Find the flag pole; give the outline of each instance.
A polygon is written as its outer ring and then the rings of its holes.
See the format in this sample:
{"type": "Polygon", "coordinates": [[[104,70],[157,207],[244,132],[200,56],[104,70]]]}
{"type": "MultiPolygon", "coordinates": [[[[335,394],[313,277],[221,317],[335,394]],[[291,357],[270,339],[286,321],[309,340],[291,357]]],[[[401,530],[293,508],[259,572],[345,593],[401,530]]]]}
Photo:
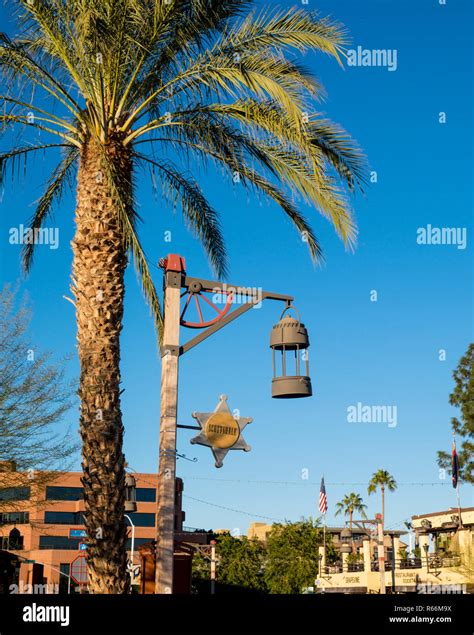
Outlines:
{"type": "Polygon", "coordinates": [[[463,524],[461,510],[460,496],[459,489],[459,481],[456,488],[457,494],[458,511],[459,515],[460,527],[463,527],[463,524]]]}
{"type": "Polygon", "coordinates": [[[456,488],[457,500],[459,520],[459,524],[462,529],[463,526],[460,498],[459,483],[459,468],[457,452],[456,447],[455,437],[455,433],[453,430],[453,479],[454,477],[454,452],[456,455],[456,488]]]}
{"type": "Polygon", "coordinates": [[[323,541],[324,559],[324,564],[326,567],[326,511],[323,516],[324,516],[323,533],[323,541]]]}

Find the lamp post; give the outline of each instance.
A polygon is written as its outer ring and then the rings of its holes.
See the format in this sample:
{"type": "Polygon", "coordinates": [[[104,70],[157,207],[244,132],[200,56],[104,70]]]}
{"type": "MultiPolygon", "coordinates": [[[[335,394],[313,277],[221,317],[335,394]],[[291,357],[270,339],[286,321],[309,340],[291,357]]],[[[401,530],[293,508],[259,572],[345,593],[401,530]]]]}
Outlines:
{"type": "MultiPolygon", "coordinates": [[[[173,572],[176,454],[179,358],[210,336],[266,299],[284,301],[289,308],[293,300],[291,296],[262,291],[243,285],[228,285],[219,281],[212,281],[186,276],[185,259],[176,254],[170,254],[158,264],[164,269],[164,313],[163,342],[161,348],[162,367],[161,376],[160,436],[158,486],[156,562],[155,592],[161,594],[173,592],[173,572]],[[192,329],[201,329],[200,333],[185,343],[180,343],[180,326],[192,329]],[[243,296],[247,299],[235,310],[230,310],[236,296],[243,296]],[[212,300],[217,293],[223,300],[223,306],[220,310],[212,300]],[[188,316],[193,307],[197,312],[197,318],[193,320],[188,316]],[[205,312],[212,310],[211,318],[205,318],[205,312]],[[181,299],[185,305],[181,311],[181,299]]],[[[286,398],[311,396],[311,387],[307,367],[305,376],[291,375],[289,383],[282,382],[277,394],[273,393],[273,397],[286,398]]],[[[282,356],[288,350],[306,349],[309,344],[300,333],[303,342],[290,341],[290,347],[278,348],[284,341],[271,348],[282,351],[282,356]]],[[[298,320],[296,324],[280,330],[282,334],[288,332],[297,335],[304,327],[298,320]]],[[[298,357],[296,373],[300,369],[298,357]]]]}
{"type": "Polygon", "coordinates": [[[376,514],[378,543],[377,544],[378,556],[380,579],[380,594],[386,594],[385,577],[385,556],[384,537],[383,518],[382,514],[376,514]]]}
{"type": "Polygon", "coordinates": [[[427,573],[429,573],[429,559],[428,555],[429,549],[429,544],[425,543],[424,545],[423,543],[423,549],[425,553],[426,565],[427,573]]]}
{"type": "MultiPolygon", "coordinates": [[[[129,473],[126,473],[125,480],[125,512],[136,512],[137,508],[136,499],[136,481],[133,475],[129,473]]],[[[130,578],[131,584],[133,581],[134,548],[135,542],[135,526],[129,515],[125,513],[124,516],[129,522],[132,528],[131,547],[131,557],[130,578]]]]}
{"type": "Polygon", "coordinates": [[[211,584],[211,594],[215,594],[216,571],[216,541],[212,539],[210,543],[211,547],[211,568],[210,572],[211,584]]]}
{"type": "Polygon", "coordinates": [[[124,513],[124,518],[128,519],[129,522],[131,526],[132,531],[131,544],[131,555],[130,557],[131,561],[131,565],[130,576],[132,580],[132,578],[134,559],[134,555],[135,533],[135,526],[131,519],[129,515],[125,514],[124,513]]]}

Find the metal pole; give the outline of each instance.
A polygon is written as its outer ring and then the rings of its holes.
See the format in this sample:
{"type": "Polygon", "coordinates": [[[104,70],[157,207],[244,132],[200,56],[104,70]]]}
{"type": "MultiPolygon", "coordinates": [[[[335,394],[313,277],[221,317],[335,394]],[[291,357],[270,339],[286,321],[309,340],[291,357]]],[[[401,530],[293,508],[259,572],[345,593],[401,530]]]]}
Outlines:
{"type": "Polygon", "coordinates": [[[215,594],[216,571],[216,541],[212,540],[210,544],[211,544],[211,594],[215,594]]]}
{"type": "MultiPolygon", "coordinates": [[[[68,579],[68,594],[72,593],[71,592],[71,578],[69,574],[68,579]]],[[[70,572],[70,567],[69,570],[70,572]]]]}
{"type": "Polygon", "coordinates": [[[462,529],[463,525],[461,509],[460,497],[459,486],[459,482],[458,482],[456,487],[457,497],[458,510],[459,518],[459,525],[462,529]]]}
{"type": "Polygon", "coordinates": [[[132,531],[131,544],[131,563],[130,578],[131,584],[133,581],[133,577],[134,555],[135,533],[135,526],[132,521],[129,515],[125,514],[124,513],[124,517],[127,518],[130,523],[132,531]]]}
{"type": "Polygon", "coordinates": [[[395,545],[394,534],[391,534],[392,552],[392,573],[391,577],[392,581],[392,593],[395,593],[396,589],[396,574],[395,572],[396,562],[395,545]]]}
{"type": "MultiPolygon", "coordinates": [[[[461,510],[460,498],[459,487],[459,473],[457,475],[456,488],[457,500],[459,519],[459,525],[462,529],[463,526],[461,510]]],[[[455,448],[456,447],[455,442],[455,433],[453,430],[453,452],[455,448]]],[[[458,471],[459,472],[459,468],[458,471]]]]}
{"type": "Polygon", "coordinates": [[[380,594],[386,594],[385,581],[385,567],[384,544],[384,539],[383,518],[381,514],[377,514],[378,528],[378,555],[380,578],[380,594]]]}
{"type": "Polygon", "coordinates": [[[159,466],[158,483],[157,528],[156,561],[155,594],[171,594],[173,589],[174,518],[175,512],[176,441],[177,425],[178,385],[179,336],[180,322],[180,297],[182,273],[181,258],[178,265],[175,259],[166,265],[164,283],[164,322],[162,354],[159,466]]]}
{"type": "Polygon", "coordinates": [[[324,561],[324,566],[328,565],[327,564],[326,559],[326,513],[324,513],[324,517],[323,534],[323,541],[324,561]]]}

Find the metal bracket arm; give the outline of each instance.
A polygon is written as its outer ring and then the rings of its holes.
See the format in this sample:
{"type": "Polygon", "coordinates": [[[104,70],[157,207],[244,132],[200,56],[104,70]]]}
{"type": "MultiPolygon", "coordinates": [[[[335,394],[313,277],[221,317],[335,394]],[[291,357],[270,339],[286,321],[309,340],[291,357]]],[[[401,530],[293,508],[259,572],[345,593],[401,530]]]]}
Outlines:
{"type": "MultiPolygon", "coordinates": [[[[248,311],[263,300],[268,299],[282,301],[289,303],[293,302],[293,297],[290,296],[263,291],[259,297],[255,297],[255,293],[252,291],[252,300],[244,304],[204,331],[181,346],[179,351],[180,356],[187,352],[234,320],[248,311]]],[[[216,285],[209,290],[216,288],[218,284],[222,285],[224,283],[219,283],[209,282],[210,285],[216,285]]],[[[197,280],[202,284],[207,281],[186,278],[187,281],[197,280]]]]}

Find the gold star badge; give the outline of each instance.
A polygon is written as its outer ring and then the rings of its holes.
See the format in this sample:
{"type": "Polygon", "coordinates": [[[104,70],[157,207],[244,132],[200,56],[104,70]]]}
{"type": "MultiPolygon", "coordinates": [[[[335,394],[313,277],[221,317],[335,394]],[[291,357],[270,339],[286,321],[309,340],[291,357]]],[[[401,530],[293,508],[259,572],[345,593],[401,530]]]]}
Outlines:
{"type": "Polygon", "coordinates": [[[223,460],[229,450],[243,450],[247,452],[251,450],[241,435],[246,425],[252,422],[253,418],[245,418],[233,416],[228,406],[226,395],[221,395],[218,403],[213,413],[193,413],[192,415],[197,421],[201,428],[201,432],[195,437],[190,440],[190,444],[198,444],[210,447],[215,459],[215,465],[218,469],[223,466],[223,460]]]}

